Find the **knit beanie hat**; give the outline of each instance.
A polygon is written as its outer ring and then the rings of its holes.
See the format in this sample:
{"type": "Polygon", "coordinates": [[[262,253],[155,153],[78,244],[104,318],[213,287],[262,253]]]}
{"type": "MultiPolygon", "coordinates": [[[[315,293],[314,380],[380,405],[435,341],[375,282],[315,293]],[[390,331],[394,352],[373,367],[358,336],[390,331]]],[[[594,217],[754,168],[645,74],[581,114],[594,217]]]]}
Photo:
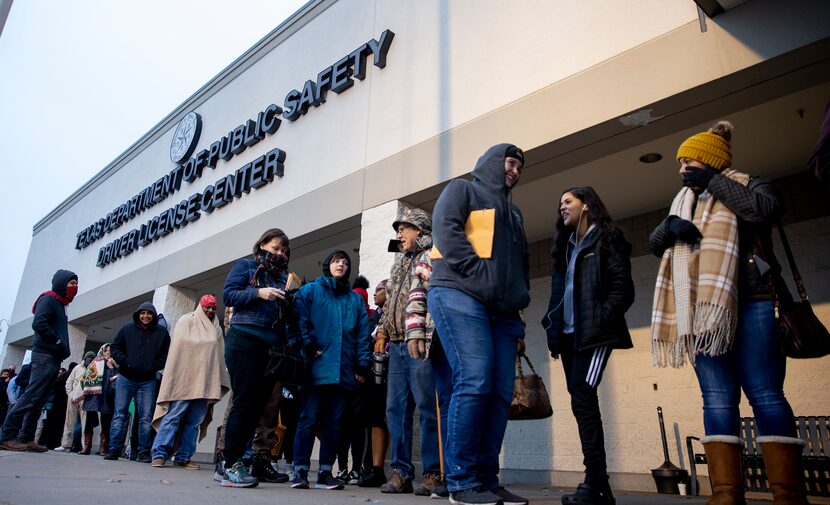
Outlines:
{"type": "Polygon", "coordinates": [[[92,358],[92,359],[96,358],[97,354],[96,353],[92,351],[89,351],[84,354],[84,359],[88,358],[92,358]]]}
{"type": "Polygon", "coordinates": [[[722,170],[730,167],[732,163],[732,158],[730,141],[732,137],[733,125],[727,121],[719,121],[707,131],[696,134],[686,139],[678,149],[676,159],[688,158],[705,164],[716,170],[722,170]]]}

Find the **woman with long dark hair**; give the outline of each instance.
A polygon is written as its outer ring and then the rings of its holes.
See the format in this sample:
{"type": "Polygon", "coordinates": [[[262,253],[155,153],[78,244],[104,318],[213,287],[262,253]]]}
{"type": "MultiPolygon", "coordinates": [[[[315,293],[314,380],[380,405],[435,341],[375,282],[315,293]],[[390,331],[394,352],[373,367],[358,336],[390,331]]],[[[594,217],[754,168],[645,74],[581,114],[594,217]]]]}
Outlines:
{"type": "Polygon", "coordinates": [[[632,248],[612,220],[600,198],[591,186],[569,188],[561,197],[553,252],[553,269],[549,308],[542,323],[547,332],[548,344],[552,357],[561,357],[573,413],[577,421],[585,468],[585,481],[578,486],[576,493],[562,496],[562,504],[615,504],[608,480],[603,428],[597,391],[612,350],[632,348],[632,341],[623,315],[635,300],[629,255],[632,248]]]}
{"type": "Polygon", "coordinates": [[[234,308],[232,323],[225,338],[225,359],[230,377],[233,399],[225,428],[224,450],[225,468],[221,485],[227,487],[254,487],[258,485],[258,479],[250,474],[241,459],[251,438],[276,382],[276,378],[265,376],[270,347],[282,347],[286,337],[286,325],[281,315],[280,305],[287,304],[285,290],[290,249],[288,236],[281,229],[273,228],[265,231],[253,246],[254,257],[241,259],[235,263],[226,279],[223,294],[223,305],[234,308]]]}

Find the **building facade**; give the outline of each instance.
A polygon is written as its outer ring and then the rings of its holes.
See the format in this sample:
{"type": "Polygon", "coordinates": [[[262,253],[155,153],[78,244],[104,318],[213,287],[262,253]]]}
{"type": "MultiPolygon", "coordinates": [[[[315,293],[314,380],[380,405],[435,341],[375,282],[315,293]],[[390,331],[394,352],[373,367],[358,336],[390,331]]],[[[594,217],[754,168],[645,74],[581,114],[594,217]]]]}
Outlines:
{"type": "MultiPolygon", "coordinates": [[[[650,473],[663,460],[655,407],[662,406],[667,417],[672,459],[677,462],[682,438],[703,432],[700,394],[692,369],[657,369],[651,365],[649,334],[650,311],[658,261],[645,250],[648,233],[658,223],[679,186],[674,151],[683,139],[723,117],[735,123],[734,168],[777,180],[788,207],[784,221],[817,313],[830,324],[830,207],[827,194],[804,170],[830,93],[830,2],[749,0],[709,19],[692,0],[635,0],[624,2],[500,1],[406,2],[387,0],[312,0],[198,91],[35,226],[32,243],[5,342],[3,363],[19,361],[32,338],[30,305],[58,268],[72,269],[82,280],[82,290],[69,308],[72,361],[112,338],[140,302],[151,299],[172,325],[206,292],[219,293],[232,263],[246,254],[263,229],[280,226],[292,238],[291,270],[310,279],[320,274],[320,260],[334,247],[354,252],[355,268],[374,283],[388,276],[393,257],[386,250],[396,212],[404,205],[430,210],[447,180],[469,175],[479,155],[492,144],[509,141],[525,149],[527,164],[513,198],[524,212],[532,253],[532,303],[526,312],[528,353],[552,394],[553,418],[510,423],[502,456],[506,480],[574,485],[581,480],[582,456],[560,364],[550,358],[540,321],[548,301],[551,239],[561,192],[572,185],[594,185],[634,246],[636,301],[628,316],[635,349],[614,353],[600,391],[613,486],[626,489],[652,490],[650,473]]],[[[797,415],[827,415],[830,360],[790,361],[786,389],[797,415]]],[[[211,453],[214,441],[208,436],[198,451],[211,453]]]]}

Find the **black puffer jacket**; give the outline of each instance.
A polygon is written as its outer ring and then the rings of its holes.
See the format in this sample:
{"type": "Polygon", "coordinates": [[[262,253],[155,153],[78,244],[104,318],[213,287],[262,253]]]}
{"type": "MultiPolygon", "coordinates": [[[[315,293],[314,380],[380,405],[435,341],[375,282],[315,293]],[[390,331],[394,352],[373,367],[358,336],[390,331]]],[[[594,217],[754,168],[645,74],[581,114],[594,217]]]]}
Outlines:
{"type": "MultiPolygon", "coordinates": [[[[718,173],[711,180],[707,190],[738,217],[739,251],[738,279],[739,291],[739,301],[754,300],[770,300],[771,295],[767,276],[761,276],[753,257],[757,252],[755,236],[759,238],[763,248],[764,256],[771,268],[770,273],[778,286],[784,286],[780,274],[781,268],[773,252],[771,235],[773,223],[781,213],[780,201],[773,184],[764,178],[752,177],[747,187],[718,173]]],[[[673,246],[677,239],[667,225],[670,215],[654,229],[649,238],[649,249],[660,258],[666,249],[673,246]]]]}
{"type": "MultiPolygon", "coordinates": [[[[61,362],[70,356],[68,329],[68,320],[65,306],[53,296],[42,294],[35,304],[32,327],[34,331],[33,342],[33,351],[48,353],[61,362]]],[[[67,284],[73,279],[77,279],[77,274],[67,270],[57,270],[52,279],[52,291],[65,298],[67,292],[67,284]]]]}
{"type": "MultiPolygon", "coordinates": [[[[607,345],[615,349],[627,349],[633,346],[624,315],[634,300],[634,287],[629,256],[631,247],[620,235],[612,239],[606,228],[598,227],[586,236],[576,259],[574,271],[574,315],[575,339],[574,348],[580,351],[607,345]]],[[[573,247],[569,246],[556,260],[551,282],[551,296],[547,313],[541,324],[547,331],[548,347],[553,357],[559,357],[559,341],[564,323],[563,310],[566,270],[573,247]]]]}
{"type": "Polygon", "coordinates": [[[430,281],[430,287],[450,287],[464,292],[477,299],[490,309],[499,312],[515,312],[529,306],[529,256],[522,215],[518,207],[511,202],[511,190],[505,184],[504,163],[505,155],[511,144],[499,144],[490,148],[479,159],[473,173],[473,182],[457,179],[450,182],[440,195],[433,213],[433,242],[444,258],[433,260],[433,271],[430,281]],[[471,212],[479,210],[494,210],[494,228],[492,240],[492,257],[484,259],[479,257],[465,235],[465,226],[471,212]]]}
{"type": "Polygon", "coordinates": [[[166,329],[158,324],[158,315],[154,306],[149,302],[143,302],[133,314],[133,322],[125,325],[120,329],[111,346],[111,356],[119,367],[119,371],[123,376],[132,381],[142,381],[155,380],[157,371],[163,369],[166,361],[170,343],[170,338],[166,329]],[[154,316],[147,328],[143,328],[140,324],[138,315],[143,310],[149,310],[154,316]]]}

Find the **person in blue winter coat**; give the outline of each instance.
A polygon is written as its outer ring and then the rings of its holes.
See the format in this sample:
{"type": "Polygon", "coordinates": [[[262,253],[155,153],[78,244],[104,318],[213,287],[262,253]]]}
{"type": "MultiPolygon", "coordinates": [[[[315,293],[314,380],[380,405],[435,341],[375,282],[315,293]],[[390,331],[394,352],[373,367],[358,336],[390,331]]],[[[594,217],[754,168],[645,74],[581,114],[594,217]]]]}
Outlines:
{"type": "Polygon", "coordinates": [[[41,410],[56,382],[60,363],[70,355],[68,330],[67,305],[73,301],[78,289],[78,278],[75,273],[65,270],[57,270],[52,279],[52,290],[42,293],[36,300],[32,310],[34,315],[32,325],[34,332],[31,365],[31,376],[28,386],[7,414],[0,437],[0,448],[16,451],[45,452],[49,449],[36,443],[34,437],[41,410]]]}
{"type": "Polygon", "coordinates": [[[326,489],[343,489],[343,483],[332,475],[332,467],[336,457],[341,428],[341,420],[346,403],[357,383],[365,380],[369,371],[371,344],[368,316],[363,299],[351,289],[348,281],[351,267],[349,255],[342,251],[334,251],[323,260],[323,275],[300,289],[295,299],[295,308],[299,317],[303,349],[307,357],[312,360],[312,383],[303,393],[300,419],[295,437],[294,466],[296,472],[291,488],[305,489],[309,487],[308,474],[316,427],[319,422],[322,429],[319,460],[320,464],[316,487],[326,489]]]}

